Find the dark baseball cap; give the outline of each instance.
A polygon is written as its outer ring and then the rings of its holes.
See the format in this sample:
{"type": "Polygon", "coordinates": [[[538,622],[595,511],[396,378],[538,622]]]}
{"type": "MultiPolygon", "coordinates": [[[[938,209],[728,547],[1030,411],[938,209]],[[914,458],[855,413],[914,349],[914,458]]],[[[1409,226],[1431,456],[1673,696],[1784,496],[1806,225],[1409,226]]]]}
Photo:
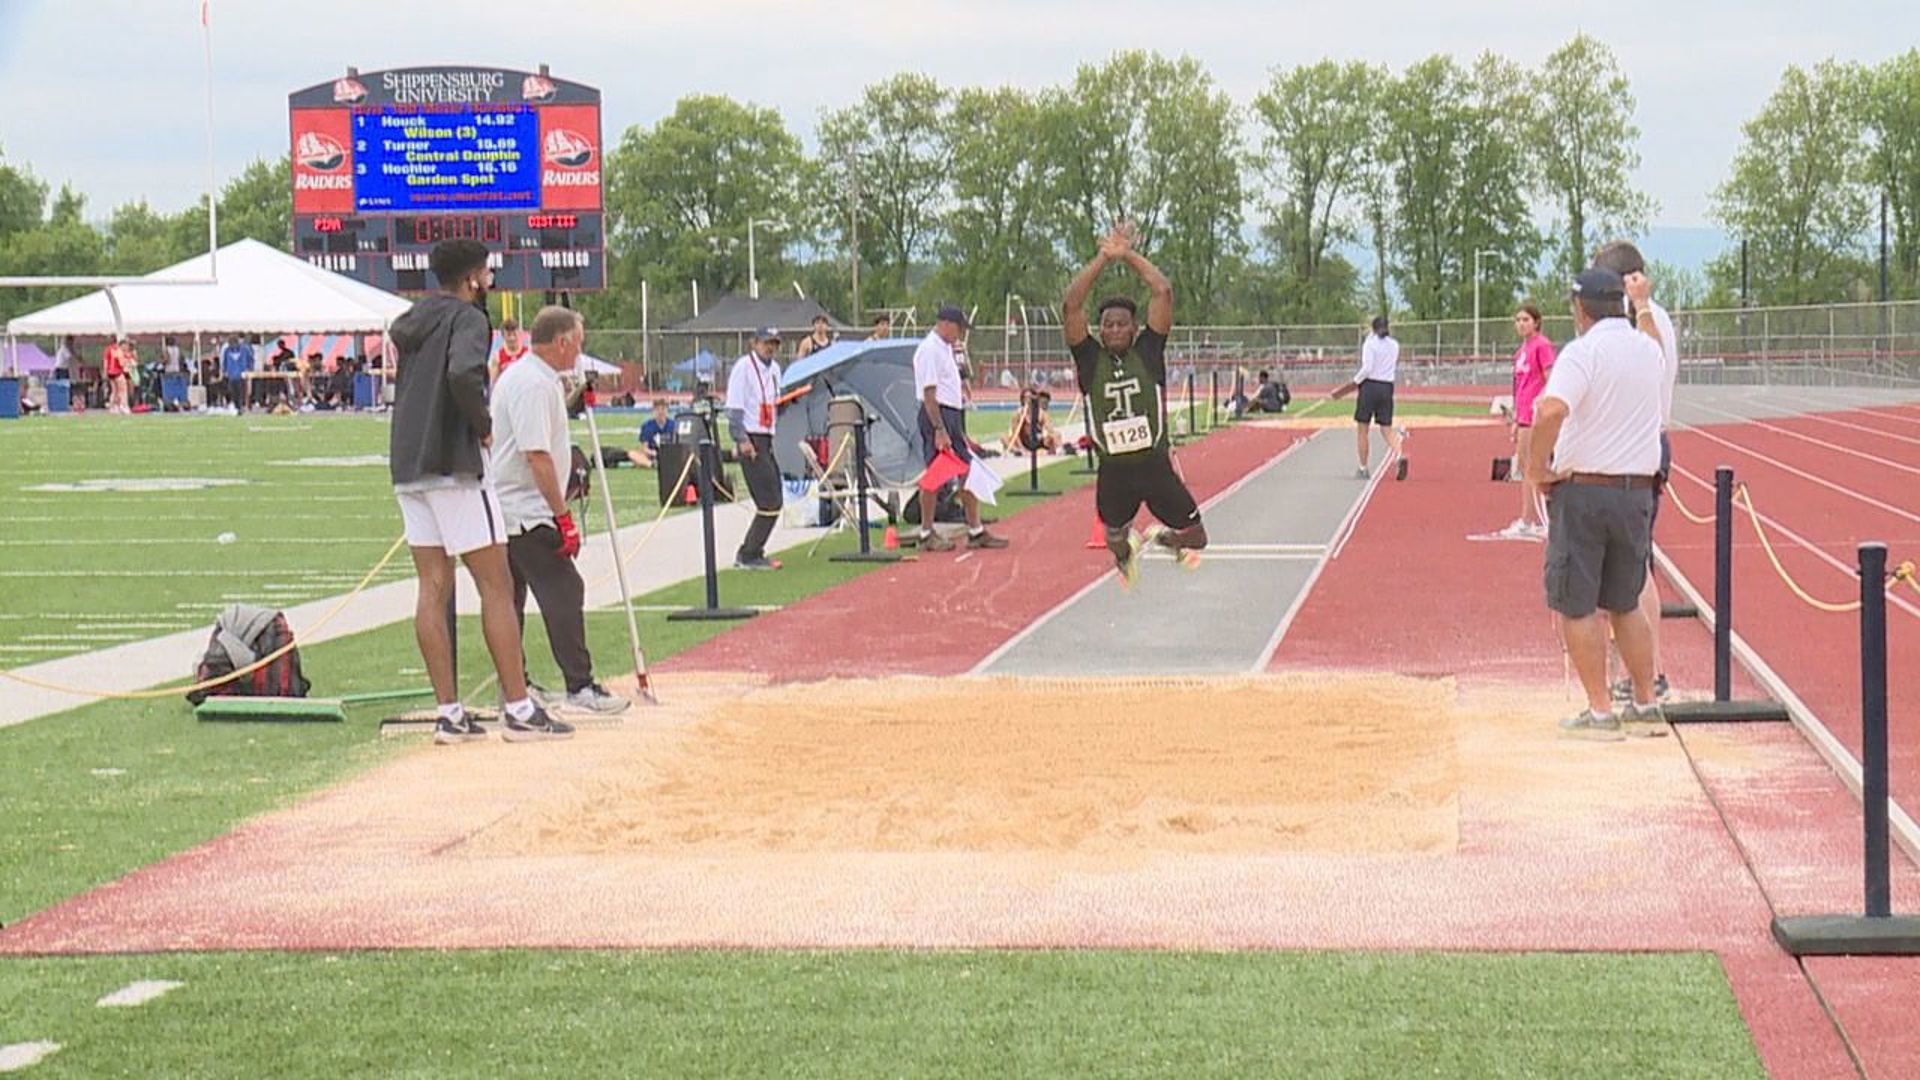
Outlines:
{"type": "Polygon", "coordinates": [[[776,328],[770,327],[764,327],[756,331],[753,336],[754,341],[768,340],[781,341],[781,332],[776,328]]]}
{"type": "Polygon", "coordinates": [[[964,329],[971,325],[965,312],[957,306],[948,305],[940,307],[936,316],[936,321],[952,322],[964,329]]]}
{"type": "Polygon", "coordinates": [[[1582,271],[1572,280],[1571,291],[1573,295],[1583,299],[1601,301],[1623,299],[1625,294],[1623,277],[1611,270],[1596,266],[1582,271]]]}

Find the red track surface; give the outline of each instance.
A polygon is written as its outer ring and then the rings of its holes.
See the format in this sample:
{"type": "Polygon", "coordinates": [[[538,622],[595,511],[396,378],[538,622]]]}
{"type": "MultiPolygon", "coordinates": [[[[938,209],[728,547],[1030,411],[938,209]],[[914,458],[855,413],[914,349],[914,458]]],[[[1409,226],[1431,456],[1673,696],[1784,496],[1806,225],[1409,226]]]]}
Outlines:
{"type": "MultiPolygon", "coordinates": [[[[1274,668],[1384,668],[1417,675],[1542,681],[1563,679],[1562,659],[1540,600],[1540,546],[1458,540],[1497,527],[1512,514],[1517,494],[1485,480],[1487,462],[1506,445],[1496,428],[1421,431],[1412,442],[1414,483],[1383,485],[1339,558],[1329,564],[1274,659],[1274,668]]],[[[1711,755],[1699,753],[1701,771],[1751,865],[1755,886],[1783,915],[1859,910],[1858,804],[1797,734],[1784,726],[1688,732],[1688,744],[1715,738],[1739,747],[1795,751],[1795,767],[1750,775],[1714,767],[1711,755]]],[[[1798,965],[1778,949],[1740,897],[1714,892],[1694,898],[1750,929],[1748,945],[1720,952],[1765,1062],[1774,1075],[1829,1076],[1853,1070],[1798,965]]],[[[1743,634],[1776,642],[1788,680],[1823,715],[1848,716],[1857,741],[1857,632],[1844,616],[1813,616],[1784,594],[1757,552],[1741,552],[1735,623],[1743,634]],[[1814,618],[1837,620],[1832,630],[1819,630],[1814,618]]],[[[1920,1075],[1920,1040],[1911,1021],[1911,1003],[1920,997],[1920,961],[1822,960],[1806,967],[1871,1075],[1920,1075]]],[[[1711,639],[1698,622],[1666,621],[1663,664],[1681,692],[1711,687],[1711,639]]],[[[1813,506],[1829,536],[1852,540],[1842,529],[1859,515],[1849,501],[1805,482],[1773,498],[1798,520],[1813,506]]],[[[1710,542],[1703,572],[1689,540],[1701,532],[1667,509],[1659,526],[1662,546],[1687,548],[1680,565],[1696,583],[1711,583],[1710,542]]],[[[1681,437],[1675,454],[1682,467],[1700,467],[1699,437],[1681,437]]],[[[1824,580],[1833,599],[1844,598],[1844,577],[1829,569],[1824,580]]],[[[1907,727],[1901,760],[1910,760],[1920,734],[1907,727]]],[[[1757,468],[1751,471],[1762,510],[1770,505],[1757,468]]],[[[1899,880],[1913,882],[1913,868],[1902,861],[1899,880]]],[[[1746,443],[1753,433],[1742,429],[1731,434],[1746,443]]],[[[1895,690],[1895,704],[1917,698],[1895,690]]],[[[1752,685],[1740,685],[1737,696],[1754,695],[1752,685]]]]}
{"type": "MultiPolygon", "coordinates": [[[[1110,556],[1083,548],[1093,517],[1093,493],[1090,487],[1022,511],[1012,499],[998,508],[1006,517],[992,528],[1011,542],[1008,549],[975,553],[933,553],[871,573],[775,613],[764,615],[670,660],[664,671],[746,671],[784,679],[881,676],[899,674],[948,675],[969,671],[1007,639],[1112,568],[1110,556]]],[[[1194,495],[1203,502],[1303,436],[1283,430],[1233,426],[1179,450],[1177,459],[1194,495]]]]}

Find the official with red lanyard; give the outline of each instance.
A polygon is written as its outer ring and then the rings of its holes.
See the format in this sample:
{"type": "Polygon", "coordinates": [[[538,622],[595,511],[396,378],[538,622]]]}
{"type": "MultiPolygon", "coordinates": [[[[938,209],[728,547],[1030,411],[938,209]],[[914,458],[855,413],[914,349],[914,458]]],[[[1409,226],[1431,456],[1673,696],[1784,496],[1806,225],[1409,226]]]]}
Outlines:
{"type": "Polygon", "coordinates": [[[736,554],[735,568],[757,570],[777,570],[780,564],[767,558],[764,546],[774,527],[775,517],[783,505],[783,491],[773,451],[781,370],[775,356],[782,341],[778,330],[768,326],[755,333],[750,350],[735,361],[730,372],[725,408],[746,483],[757,512],[736,554]]]}

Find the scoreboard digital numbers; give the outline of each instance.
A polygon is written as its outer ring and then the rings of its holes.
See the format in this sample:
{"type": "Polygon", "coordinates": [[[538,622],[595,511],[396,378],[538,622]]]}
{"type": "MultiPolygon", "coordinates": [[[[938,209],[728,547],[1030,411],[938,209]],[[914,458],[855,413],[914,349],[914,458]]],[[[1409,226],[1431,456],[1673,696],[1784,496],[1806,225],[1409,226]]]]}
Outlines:
{"type": "Polygon", "coordinates": [[[479,240],[493,251],[496,289],[515,291],[591,291],[605,288],[600,93],[592,88],[537,73],[481,68],[436,67],[357,73],[290,94],[294,252],[312,263],[392,292],[425,292],[437,287],[427,263],[432,246],[454,237],[479,240]]]}

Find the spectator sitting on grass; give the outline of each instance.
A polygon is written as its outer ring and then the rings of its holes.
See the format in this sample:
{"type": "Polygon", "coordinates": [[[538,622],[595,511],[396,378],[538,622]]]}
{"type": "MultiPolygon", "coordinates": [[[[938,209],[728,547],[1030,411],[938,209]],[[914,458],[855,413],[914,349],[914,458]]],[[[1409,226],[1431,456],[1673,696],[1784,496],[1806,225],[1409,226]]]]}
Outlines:
{"type": "Polygon", "coordinates": [[[1028,452],[1035,445],[1049,453],[1059,453],[1063,440],[1050,418],[1051,396],[1046,390],[1022,389],[1020,404],[1011,421],[1008,431],[1001,441],[1004,452],[1028,452]],[[1029,419],[1036,413],[1037,401],[1038,432],[1035,438],[1028,430],[1029,419]]]}
{"type": "Polygon", "coordinates": [[[1247,405],[1247,412],[1281,413],[1290,401],[1291,395],[1283,383],[1271,379],[1268,371],[1260,371],[1258,375],[1258,383],[1247,405]]]}

